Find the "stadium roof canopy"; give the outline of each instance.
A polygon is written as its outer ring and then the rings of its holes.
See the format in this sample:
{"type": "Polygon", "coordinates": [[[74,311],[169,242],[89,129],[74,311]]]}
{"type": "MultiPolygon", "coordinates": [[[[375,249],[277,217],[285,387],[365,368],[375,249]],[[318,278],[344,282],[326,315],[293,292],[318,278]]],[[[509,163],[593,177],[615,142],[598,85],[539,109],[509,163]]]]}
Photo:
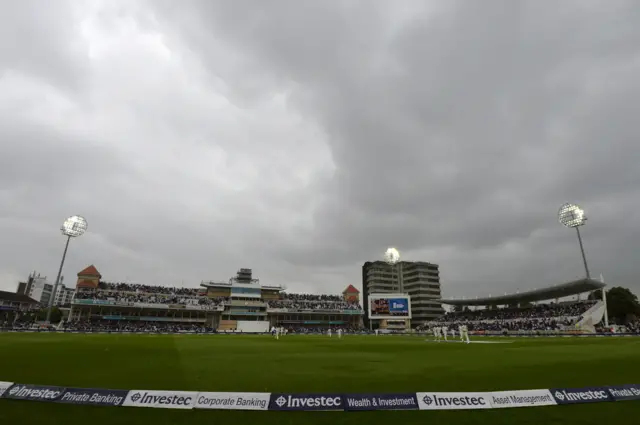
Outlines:
{"type": "Polygon", "coordinates": [[[28,296],[23,294],[19,294],[5,291],[0,291],[0,300],[10,302],[14,302],[32,304],[37,304],[38,301],[28,296]]]}
{"type": "Polygon", "coordinates": [[[565,297],[603,288],[606,285],[598,280],[590,279],[580,279],[540,289],[524,292],[493,297],[488,297],[472,299],[443,299],[437,300],[443,304],[452,305],[475,306],[500,305],[539,301],[547,300],[565,297]]]}

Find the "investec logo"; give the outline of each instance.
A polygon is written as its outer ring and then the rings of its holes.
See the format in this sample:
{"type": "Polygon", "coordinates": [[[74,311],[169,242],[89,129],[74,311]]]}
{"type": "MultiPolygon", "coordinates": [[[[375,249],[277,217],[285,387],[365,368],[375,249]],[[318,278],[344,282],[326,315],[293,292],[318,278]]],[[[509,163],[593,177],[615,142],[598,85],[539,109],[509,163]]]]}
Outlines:
{"type": "Polygon", "coordinates": [[[338,395],[288,395],[284,394],[279,396],[275,399],[274,403],[279,409],[312,410],[333,410],[342,408],[342,397],[338,395]]]}
{"type": "Polygon", "coordinates": [[[418,393],[418,397],[420,409],[438,410],[461,409],[475,409],[492,408],[485,395],[474,393],[418,393]]]}
{"type": "Polygon", "coordinates": [[[185,409],[191,409],[193,407],[197,393],[193,392],[150,391],[132,390],[127,397],[122,406],[147,407],[185,409]]]}
{"type": "Polygon", "coordinates": [[[554,398],[560,403],[574,403],[593,402],[609,400],[609,395],[605,389],[581,390],[566,390],[558,389],[553,392],[554,398]]]}
{"type": "Polygon", "coordinates": [[[7,397],[17,399],[23,399],[45,401],[53,401],[59,398],[64,392],[64,388],[54,387],[46,387],[26,385],[16,384],[8,390],[7,397]]]}

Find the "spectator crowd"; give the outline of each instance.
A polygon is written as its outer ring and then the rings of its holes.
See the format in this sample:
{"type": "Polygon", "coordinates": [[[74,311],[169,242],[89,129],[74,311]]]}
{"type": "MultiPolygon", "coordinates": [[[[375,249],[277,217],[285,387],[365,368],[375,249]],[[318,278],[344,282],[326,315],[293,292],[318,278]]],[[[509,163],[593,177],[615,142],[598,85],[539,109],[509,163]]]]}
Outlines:
{"type": "Polygon", "coordinates": [[[321,295],[299,294],[289,294],[283,293],[280,300],[268,300],[268,307],[273,308],[285,308],[293,310],[362,310],[361,305],[357,302],[352,302],[346,301],[339,296],[333,295],[321,295]]]}
{"type": "MultiPolygon", "coordinates": [[[[78,291],[74,299],[100,300],[105,301],[112,301],[120,305],[137,303],[190,305],[204,307],[216,307],[229,301],[229,297],[221,297],[211,298],[203,295],[199,296],[195,293],[183,294],[175,294],[168,292],[141,292],[129,291],[130,287],[126,287],[127,291],[120,291],[121,285],[115,289],[109,289],[93,291],[78,291]]],[[[337,296],[314,295],[282,294],[282,298],[278,300],[271,300],[267,302],[269,308],[285,308],[293,310],[363,310],[359,302],[348,302],[337,296]]],[[[146,288],[141,285],[135,285],[139,291],[146,288]]]]}
{"type": "Polygon", "coordinates": [[[487,309],[471,311],[453,312],[446,313],[443,318],[444,321],[452,320],[456,321],[460,320],[469,321],[498,320],[520,320],[549,318],[568,317],[579,317],[593,305],[596,301],[581,301],[581,302],[550,304],[541,304],[518,308],[487,309]]]}
{"type": "Polygon", "coordinates": [[[427,328],[447,326],[452,329],[456,329],[461,325],[466,325],[470,331],[486,331],[495,332],[508,331],[512,332],[523,331],[550,331],[565,330],[576,324],[580,317],[597,301],[581,301],[581,302],[550,304],[540,304],[527,307],[517,308],[489,309],[446,313],[441,319],[426,324],[427,328]]]}
{"type": "Polygon", "coordinates": [[[210,298],[206,296],[164,293],[147,293],[125,292],[119,292],[115,290],[100,290],[96,291],[78,291],[75,295],[75,299],[82,299],[108,301],[113,301],[120,305],[125,304],[141,303],[152,304],[165,304],[187,305],[203,307],[216,307],[229,299],[225,297],[210,298]]]}
{"type": "Polygon", "coordinates": [[[307,294],[285,293],[281,293],[281,299],[286,300],[301,302],[302,301],[308,301],[315,302],[319,301],[324,302],[338,302],[343,301],[343,298],[337,295],[321,295],[307,294]]]}
{"type": "Polygon", "coordinates": [[[100,282],[99,287],[100,289],[121,292],[132,292],[152,294],[181,295],[194,297],[200,295],[201,288],[168,287],[125,283],[120,283],[100,282]]]}
{"type": "MultiPolygon", "coordinates": [[[[214,308],[229,301],[229,297],[222,297],[210,298],[195,288],[170,288],[136,284],[114,283],[101,283],[99,290],[76,291],[75,299],[99,300],[104,301],[112,301],[120,305],[137,303],[156,304],[170,304],[198,306],[203,309],[214,308]]],[[[269,308],[285,308],[293,310],[363,310],[359,302],[350,302],[337,295],[318,295],[281,293],[279,299],[266,301],[269,308]]]]}
{"type": "Polygon", "coordinates": [[[184,323],[167,323],[163,322],[104,320],[93,320],[89,321],[79,321],[65,322],[60,330],[68,331],[93,332],[139,332],[152,333],[156,332],[173,333],[185,332],[206,333],[216,333],[215,329],[206,326],[202,324],[184,323]]]}

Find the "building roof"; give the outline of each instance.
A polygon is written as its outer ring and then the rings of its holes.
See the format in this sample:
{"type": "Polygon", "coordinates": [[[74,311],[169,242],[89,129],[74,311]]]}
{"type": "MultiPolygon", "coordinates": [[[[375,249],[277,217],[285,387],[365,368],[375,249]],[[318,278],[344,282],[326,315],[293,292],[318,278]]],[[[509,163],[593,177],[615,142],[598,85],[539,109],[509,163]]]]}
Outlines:
{"type": "Polygon", "coordinates": [[[360,292],[359,290],[352,285],[349,285],[343,292],[343,294],[359,294],[360,292]]]}
{"type": "Polygon", "coordinates": [[[4,300],[4,301],[24,303],[36,304],[39,302],[33,299],[28,296],[23,294],[19,294],[5,291],[0,291],[0,300],[4,300]]]}
{"type": "Polygon", "coordinates": [[[81,287],[88,288],[97,288],[98,286],[98,282],[94,280],[79,280],[76,285],[76,288],[83,288],[81,287]]]}
{"type": "Polygon", "coordinates": [[[101,278],[102,277],[94,265],[90,265],[81,271],[76,275],[81,276],[88,276],[97,277],[101,278]]]}
{"type": "Polygon", "coordinates": [[[536,289],[529,291],[493,297],[488,297],[472,299],[445,299],[437,300],[443,304],[456,305],[477,306],[496,305],[511,304],[527,302],[541,301],[565,297],[603,288],[605,284],[599,280],[589,279],[578,279],[580,280],[571,281],[540,289],[536,289]]]}

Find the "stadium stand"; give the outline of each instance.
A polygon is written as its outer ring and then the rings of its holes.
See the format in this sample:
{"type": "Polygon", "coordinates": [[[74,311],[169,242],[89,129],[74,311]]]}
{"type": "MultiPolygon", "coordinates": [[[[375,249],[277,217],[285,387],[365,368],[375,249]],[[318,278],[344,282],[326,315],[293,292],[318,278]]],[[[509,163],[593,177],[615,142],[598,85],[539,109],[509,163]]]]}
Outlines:
{"type": "Polygon", "coordinates": [[[440,300],[443,304],[448,304],[464,309],[460,311],[447,313],[437,321],[425,323],[423,327],[445,326],[456,328],[461,325],[466,325],[469,330],[477,333],[488,332],[494,333],[571,331],[576,332],[596,332],[595,325],[602,320],[605,308],[603,301],[585,301],[557,302],[559,298],[575,295],[589,291],[599,290],[604,287],[604,283],[590,279],[578,280],[531,291],[495,297],[470,299],[440,300]],[[556,302],[540,303],[554,298],[556,302]],[[481,306],[491,308],[476,309],[481,306]],[[496,308],[502,304],[503,308],[496,308]],[[519,307],[508,307],[515,305],[519,307]]]}
{"type": "Polygon", "coordinates": [[[35,300],[26,295],[8,292],[4,291],[0,291],[0,328],[11,328],[9,327],[23,328],[31,326],[35,323],[36,319],[34,312],[40,308],[40,304],[35,300]]]}
{"type": "Polygon", "coordinates": [[[22,294],[8,292],[4,291],[0,291],[0,312],[5,312],[23,310],[27,310],[32,309],[38,307],[39,303],[35,300],[26,295],[22,294]]]}
{"type": "Polygon", "coordinates": [[[461,325],[466,325],[470,331],[487,331],[500,332],[505,330],[513,332],[524,331],[545,331],[574,330],[576,324],[585,312],[593,305],[595,301],[573,302],[558,304],[542,304],[521,308],[510,308],[457,312],[445,314],[441,319],[435,322],[430,322],[428,326],[447,326],[451,328],[456,328],[461,325]]]}
{"type": "Polygon", "coordinates": [[[203,281],[199,288],[166,287],[126,283],[103,282],[101,275],[93,265],[79,272],[75,295],[67,319],[60,329],[81,330],[148,332],[247,332],[251,333],[268,332],[272,326],[285,327],[292,332],[315,332],[334,327],[356,331],[362,328],[363,311],[355,288],[349,287],[341,295],[288,294],[282,286],[265,285],[253,277],[251,269],[241,269],[227,282],[203,281]]]}
{"type": "Polygon", "coordinates": [[[578,318],[594,305],[596,301],[581,301],[556,304],[541,304],[515,308],[489,309],[472,311],[454,312],[446,313],[443,317],[443,321],[471,321],[494,320],[520,320],[567,317],[568,318],[578,318]]]}

